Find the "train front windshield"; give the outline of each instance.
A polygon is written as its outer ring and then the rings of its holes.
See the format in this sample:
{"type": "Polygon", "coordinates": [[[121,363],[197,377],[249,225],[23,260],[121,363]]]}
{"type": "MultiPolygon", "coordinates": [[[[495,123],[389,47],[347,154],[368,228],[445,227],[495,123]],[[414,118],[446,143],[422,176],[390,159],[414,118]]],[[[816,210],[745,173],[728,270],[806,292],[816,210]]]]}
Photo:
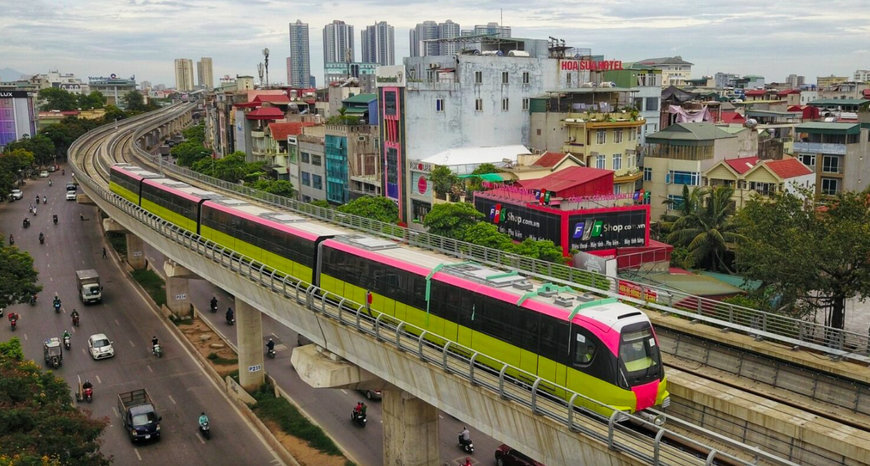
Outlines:
{"type": "Polygon", "coordinates": [[[637,326],[629,326],[623,330],[620,343],[619,356],[625,371],[625,381],[631,386],[648,383],[660,379],[662,373],[660,352],[649,323],[644,323],[637,326]]]}

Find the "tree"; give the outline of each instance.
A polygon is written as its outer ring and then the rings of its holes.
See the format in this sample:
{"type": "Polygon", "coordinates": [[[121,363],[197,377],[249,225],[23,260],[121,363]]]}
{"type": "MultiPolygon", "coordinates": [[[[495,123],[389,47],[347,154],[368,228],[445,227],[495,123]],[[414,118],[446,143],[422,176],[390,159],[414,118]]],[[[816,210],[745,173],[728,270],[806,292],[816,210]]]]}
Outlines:
{"type": "Polygon", "coordinates": [[[9,150],[7,145],[7,151],[0,155],[0,193],[8,194],[14,187],[16,187],[22,172],[26,168],[32,166],[34,160],[32,153],[24,149],[19,149],[9,150]]]}
{"type": "Polygon", "coordinates": [[[83,110],[98,109],[103,108],[105,104],[106,100],[102,93],[98,91],[93,91],[86,95],[83,94],[78,96],[78,107],[83,110]]]}
{"type": "Polygon", "coordinates": [[[142,112],[148,110],[144,100],[144,96],[138,90],[134,90],[127,93],[123,96],[123,100],[125,105],[126,110],[130,112],[142,112]]]}
{"type": "Polygon", "coordinates": [[[805,305],[816,309],[830,307],[829,325],[840,329],[844,328],[846,299],[854,297],[865,298],[870,296],[870,210],[867,193],[845,192],[839,194],[825,204],[788,193],[779,193],[770,201],[758,198],[750,201],[737,215],[743,237],[737,250],[737,260],[741,273],[750,279],[762,281],[762,290],[776,296],[784,309],[805,305]]]}
{"type": "Polygon", "coordinates": [[[38,92],[38,98],[43,101],[41,108],[44,110],[50,110],[67,111],[77,109],[77,100],[76,96],[63,89],[53,87],[42,89],[38,92]]]}
{"type": "Polygon", "coordinates": [[[39,134],[33,137],[29,137],[20,139],[8,144],[5,150],[10,151],[18,149],[22,149],[31,153],[33,157],[33,163],[40,165],[45,165],[50,163],[54,160],[55,154],[55,147],[53,142],[47,135],[39,134]]]}
{"type": "Polygon", "coordinates": [[[506,234],[499,232],[498,228],[495,224],[484,222],[478,222],[467,227],[462,233],[461,240],[469,243],[500,250],[509,250],[513,245],[511,238],[506,234]]]}
{"type": "Polygon", "coordinates": [[[476,210],[472,205],[465,203],[446,203],[434,205],[424,219],[424,225],[430,233],[443,236],[459,239],[464,237],[465,230],[479,221],[485,218],[484,214],[476,210]]]}
{"type": "Polygon", "coordinates": [[[287,180],[266,180],[258,180],[250,184],[250,187],[276,195],[291,198],[295,197],[296,192],[291,182],[287,180]]]}
{"type": "Polygon", "coordinates": [[[442,199],[446,199],[447,195],[453,192],[453,188],[460,184],[460,180],[447,166],[436,166],[430,173],[429,177],[433,184],[433,189],[436,196],[442,199]]]}
{"type": "Polygon", "coordinates": [[[128,115],[121,109],[114,105],[105,105],[105,113],[103,117],[105,123],[112,123],[121,120],[126,119],[128,115]]]}
{"type": "Polygon", "coordinates": [[[316,200],[312,200],[309,204],[319,207],[328,209],[332,208],[328,201],[320,199],[316,200]]]}
{"type": "Polygon", "coordinates": [[[388,198],[381,196],[365,196],[356,199],[348,203],[337,208],[338,211],[359,216],[368,218],[386,223],[394,224],[398,222],[398,208],[396,204],[388,198]]]}
{"type": "Polygon", "coordinates": [[[44,372],[32,361],[24,360],[20,342],[16,337],[7,342],[0,343],[0,406],[4,406],[0,413],[0,464],[48,464],[55,465],[68,464],[101,466],[110,464],[110,460],[100,453],[98,438],[108,423],[107,419],[95,420],[88,417],[72,405],[69,386],[60,378],[53,375],[52,371],[44,372]]]}
{"type": "Polygon", "coordinates": [[[170,151],[171,156],[175,158],[178,165],[183,166],[190,167],[195,170],[207,174],[211,175],[212,166],[210,165],[215,161],[211,159],[212,151],[206,148],[199,143],[192,141],[185,141],[173,147],[170,151]],[[198,168],[193,165],[204,160],[207,164],[200,163],[198,168]]]}
{"type": "Polygon", "coordinates": [[[181,131],[186,141],[190,141],[202,145],[204,141],[205,128],[204,124],[199,124],[187,128],[181,131]]]}
{"type": "Polygon", "coordinates": [[[733,188],[729,186],[718,186],[711,190],[696,187],[686,196],[687,187],[684,187],[684,199],[681,208],[682,215],[672,223],[671,230],[665,239],[676,247],[685,246],[694,265],[713,270],[732,272],[731,262],[727,257],[727,253],[733,250],[739,237],[737,224],[731,220],[735,210],[731,201],[733,188]]]}
{"type": "MultiPolygon", "coordinates": [[[[222,180],[234,183],[241,181],[252,183],[263,177],[265,173],[264,170],[265,162],[253,162],[249,163],[245,161],[246,153],[238,151],[219,159],[212,159],[208,156],[212,152],[199,145],[202,150],[207,151],[190,167],[194,170],[204,174],[218,178],[222,180]]],[[[177,148],[186,144],[182,143],[177,148]]],[[[182,161],[179,159],[179,165],[182,161]]]]}
{"type": "Polygon", "coordinates": [[[561,248],[557,247],[551,240],[534,240],[528,237],[518,244],[514,244],[510,251],[516,254],[525,256],[549,262],[559,263],[563,263],[564,260],[561,248]]]}
{"type": "Polygon", "coordinates": [[[37,284],[38,273],[33,266],[33,259],[27,252],[12,246],[5,245],[0,248],[0,307],[6,308],[13,304],[28,302],[32,295],[36,294],[42,290],[42,286],[37,284]]]}

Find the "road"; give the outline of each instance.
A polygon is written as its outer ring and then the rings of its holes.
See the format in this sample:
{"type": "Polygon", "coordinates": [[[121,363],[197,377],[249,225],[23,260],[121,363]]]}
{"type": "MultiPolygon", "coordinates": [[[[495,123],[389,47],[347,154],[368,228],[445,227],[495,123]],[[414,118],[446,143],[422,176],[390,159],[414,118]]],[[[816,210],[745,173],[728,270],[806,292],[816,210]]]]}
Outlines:
{"type": "Polygon", "coordinates": [[[6,236],[14,233],[16,246],[31,253],[43,289],[36,305],[16,305],[7,309],[21,314],[17,331],[13,333],[8,325],[0,326],[0,340],[16,336],[22,341],[25,355],[43,366],[42,341],[49,336],[60,336],[65,328],[72,331],[72,349],[64,354],[63,366],[55,372],[72,385],[78,376],[94,382],[94,402],[82,407],[96,417],[105,417],[110,423],[101,437],[103,454],[114,457],[115,464],[179,464],[194,465],[281,464],[259,435],[252,431],[234,406],[211,379],[205,375],[186,348],[167,328],[167,324],[128,281],[113,260],[102,258],[103,241],[97,208],[64,200],[65,182],[71,178],[56,172],[51,175],[53,186],[48,187],[48,179],[29,180],[23,188],[24,200],[0,204],[0,227],[6,236]],[[162,418],[162,441],[133,447],[120,423],[116,406],[117,393],[143,387],[148,389],[162,418]],[[103,279],[104,303],[83,307],[77,298],[74,271],[82,268],[95,268],[103,279]],[[86,339],[91,333],[106,333],[114,342],[116,357],[94,362],[86,351],[86,339]],[[196,419],[202,410],[207,410],[212,422],[212,440],[206,441],[198,434],[196,419]],[[150,353],[150,337],[158,335],[166,350],[164,358],[157,360],[150,353]],[[27,211],[37,194],[47,196],[47,205],[40,203],[35,217],[27,211]],[[81,315],[81,327],[72,329],[69,313],[76,307],[81,315]],[[56,292],[63,302],[61,314],[54,313],[51,302],[56,292]],[[33,224],[26,231],[22,227],[22,219],[28,216],[33,224]],[[37,238],[39,232],[45,232],[46,242],[41,245],[37,238]],[[58,214],[59,225],[52,225],[52,213],[58,214]]]}

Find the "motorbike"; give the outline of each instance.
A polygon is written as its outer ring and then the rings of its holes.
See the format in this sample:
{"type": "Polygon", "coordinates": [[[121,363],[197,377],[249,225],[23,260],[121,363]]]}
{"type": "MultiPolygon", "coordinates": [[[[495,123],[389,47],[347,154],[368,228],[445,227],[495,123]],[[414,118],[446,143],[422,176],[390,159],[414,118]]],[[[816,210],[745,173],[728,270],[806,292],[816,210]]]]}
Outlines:
{"type": "Polygon", "coordinates": [[[55,299],[53,305],[56,313],[60,313],[61,305],[61,304],[60,300],[55,299]]]}
{"type": "Polygon", "coordinates": [[[367,416],[361,412],[354,409],[352,412],[351,419],[354,423],[361,427],[365,427],[367,422],[367,416]]]}
{"type": "Polygon", "coordinates": [[[30,225],[30,223],[29,219],[25,218],[22,223],[23,228],[27,229],[30,225]]]}
{"type": "Polygon", "coordinates": [[[58,223],[58,218],[57,214],[53,214],[53,218],[52,219],[54,224],[57,225],[58,223]]]}
{"type": "Polygon", "coordinates": [[[45,240],[45,238],[44,234],[40,233],[39,236],[39,240],[40,244],[44,244],[45,240]]]}
{"type": "Polygon", "coordinates": [[[15,331],[17,326],[17,319],[15,318],[11,319],[10,320],[10,324],[12,332],[13,331],[15,331]]]}
{"type": "Polygon", "coordinates": [[[37,296],[36,294],[34,294],[30,296],[29,304],[34,307],[37,301],[37,296]]]}
{"type": "Polygon", "coordinates": [[[71,337],[68,335],[63,337],[63,344],[66,350],[70,350],[71,348],[71,337]]]}
{"type": "Polygon", "coordinates": [[[91,387],[84,387],[82,390],[82,398],[88,402],[92,402],[93,394],[93,388],[91,387]]]}
{"type": "Polygon", "coordinates": [[[210,428],[209,421],[201,420],[199,422],[199,430],[202,435],[207,439],[211,438],[210,437],[210,428]]]}
{"type": "Polygon", "coordinates": [[[77,314],[72,316],[72,323],[74,327],[78,327],[79,325],[79,314],[78,316],[77,314]]]}
{"type": "Polygon", "coordinates": [[[43,204],[47,204],[47,197],[45,196],[43,196],[43,201],[42,199],[43,204]]]}
{"type": "Polygon", "coordinates": [[[274,348],[275,347],[269,348],[267,346],[267,357],[271,358],[269,359],[274,359],[276,356],[276,352],[274,348]]]}
{"type": "Polygon", "coordinates": [[[230,309],[226,314],[226,323],[231,326],[234,325],[235,320],[234,318],[234,314],[230,309]]]}
{"type": "Polygon", "coordinates": [[[162,349],[159,343],[157,344],[152,345],[152,352],[156,357],[161,358],[162,356],[162,349]]]}
{"type": "Polygon", "coordinates": [[[470,454],[474,452],[474,447],[473,443],[470,439],[466,441],[462,437],[461,432],[458,436],[459,447],[466,453],[470,454]]]}
{"type": "Polygon", "coordinates": [[[216,313],[218,309],[217,302],[213,300],[210,304],[210,310],[212,313],[216,313]]]}

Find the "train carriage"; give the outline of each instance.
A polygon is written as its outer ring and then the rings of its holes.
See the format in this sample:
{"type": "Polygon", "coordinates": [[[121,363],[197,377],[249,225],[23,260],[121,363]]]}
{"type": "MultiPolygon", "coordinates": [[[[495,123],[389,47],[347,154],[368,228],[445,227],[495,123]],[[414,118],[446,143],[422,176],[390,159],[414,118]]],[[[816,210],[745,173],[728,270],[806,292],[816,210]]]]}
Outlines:
{"type": "Polygon", "coordinates": [[[207,200],[220,199],[221,195],[195,187],[179,181],[167,178],[149,178],[142,181],[141,194],[142,192],[141,206],[147,210],[178,226],[199,235],[200,211],[201,204],[207,200]]]}
{"type": "Polygon", "coordinates": [[[127,200],[137,205],[141,205],[141,190],[142,180],[149,178],[159,178],[163,176],[134,165],[125,163],[120,163],[112,166],[110,172],[110,190],[127,200]]]}

